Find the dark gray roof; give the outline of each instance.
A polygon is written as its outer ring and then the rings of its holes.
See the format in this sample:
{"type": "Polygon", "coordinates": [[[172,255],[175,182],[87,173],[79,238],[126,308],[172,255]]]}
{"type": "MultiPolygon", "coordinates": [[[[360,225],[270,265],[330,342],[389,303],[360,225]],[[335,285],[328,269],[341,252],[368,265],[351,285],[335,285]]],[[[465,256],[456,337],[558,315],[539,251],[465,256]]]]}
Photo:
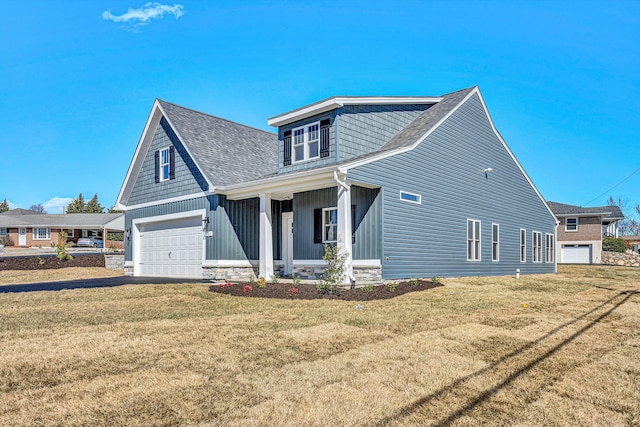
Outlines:
{"type": "Polygon", "coordinates": [[[274,173],[277,169],[278,140],[275,134],[189,109],[164,101],[158,100],[168,120],[202,170],[201,171],[213,185],[225,186],[255,180],[274,173]]]}
{"type": "Polygon", "coordinates": [[[603,206],[586,208],[578,206],[549,201],[548,202],[549,207],[556,216],[569,216],[573,215],[577,216],[584,215],[601,215],[605,218],[613,220],[618,219],[625,219],[624,215],[618,206],[603,206]]]}
{"type": "Polygon", "coordinates": [[[12,209],[8,211],[1,213],[0,214],[3,215],[39,215],[40,213],[38,212],[20,208],[15,208],[17,209],[12,209]]]}
{"type": "Polygon", "coordinates": [[[119,230],[123,225],[114,225],[119,223],[114,221],[123,217],[123,213],[101,214],[90,214],[86,213],[68,214],[44,214],[24,215],[20,214],[12,215],[5,212],[0,218],[0,228],[6,228],[29,227],[51,227],[74,228],[101,228],[108,223],[113,223],[113,230],[119,230]]]}

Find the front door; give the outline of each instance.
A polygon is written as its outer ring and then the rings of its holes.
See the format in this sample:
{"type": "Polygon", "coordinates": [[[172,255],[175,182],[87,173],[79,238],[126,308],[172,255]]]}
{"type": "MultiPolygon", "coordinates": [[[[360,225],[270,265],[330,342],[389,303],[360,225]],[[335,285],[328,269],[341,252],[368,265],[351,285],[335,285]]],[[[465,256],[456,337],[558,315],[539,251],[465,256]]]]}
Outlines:
{"type": "Polygon", "coordinates": [[[26,228],[19,228],[18,233],[18,246],[26,246],[26,228]]]}
{"type": "Polygon", "coordinates": [[[282,258],[284,266],[284,275],[292,275],[293,257],[293,212],[286,212],[282,214],[282,258]]]}

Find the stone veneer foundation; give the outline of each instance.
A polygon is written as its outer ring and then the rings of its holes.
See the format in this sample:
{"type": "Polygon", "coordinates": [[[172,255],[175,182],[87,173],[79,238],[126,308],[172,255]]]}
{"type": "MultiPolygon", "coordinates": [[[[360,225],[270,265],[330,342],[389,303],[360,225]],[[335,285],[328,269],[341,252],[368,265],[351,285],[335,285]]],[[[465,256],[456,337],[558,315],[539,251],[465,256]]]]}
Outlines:
{"type": "MultiPolygon", "coordinates": [[[[353,266],[353,274],[356,282],[356,286],[363,284],[374,283],[383,283],[381,267],[359,266],[357,264],[353,266]]],[[[322,278],[325,273],[326,269],[324,266],[293,266],[293,275],[302,279],[311,280],[318,280],[322,278]]]]}

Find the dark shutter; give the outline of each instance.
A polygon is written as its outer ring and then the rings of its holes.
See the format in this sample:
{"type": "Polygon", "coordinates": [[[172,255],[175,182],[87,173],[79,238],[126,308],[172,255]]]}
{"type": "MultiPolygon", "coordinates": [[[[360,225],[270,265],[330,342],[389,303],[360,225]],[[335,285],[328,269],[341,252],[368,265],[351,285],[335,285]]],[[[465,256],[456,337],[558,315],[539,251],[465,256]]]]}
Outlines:
{"type": "Polygon", "coordinates": [[[355,243],[356,239],[356,205],[352,205],[351,208],[351,217],[352,237],[352,244],[355,243]]]}
{"type": "Polygon", "coordinates": [[[314,243],[322,243],[323,240],[322,237],[323,232],[322,227],[322,208],[317,208],[319,209],[314,209],[314,243]]]}
{"type": "Polygon", "coordinates": [[[175,147],[171,146],[169,150],[170,159],[169,168],[169,179],[171,180],[175,179],[175,147]]]}
{"type": "Polygon", "coordinates": [[[291,165],[292,149],[291,130],[289,130],[284,132],[283,138],[284,144],[284,156],[283,165],[286,166],[291,165]]]}
{"type": "Polygon", "coordinates": [[[159,151],[155,151],[154,158],[155,156],[155,183],[159,183],[160,181],[160,164],[159,151]]]}
{"type": "Polygon", "coordinates": [[[329,133],[330,119],[325,119],[320,122],[320,158],[324,158],[329,156],[329,140],[330,142],[329,133]]]}

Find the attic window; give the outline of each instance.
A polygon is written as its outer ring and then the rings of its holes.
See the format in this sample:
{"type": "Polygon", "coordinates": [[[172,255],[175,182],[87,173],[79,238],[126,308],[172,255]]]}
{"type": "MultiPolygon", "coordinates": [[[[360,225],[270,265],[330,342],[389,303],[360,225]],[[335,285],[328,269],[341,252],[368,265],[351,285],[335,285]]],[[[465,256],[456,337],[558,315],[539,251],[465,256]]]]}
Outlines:
{"type": "Polygon", "coordinates": [[[155,152],[155,182],[158,183],[163,181],[175,179],[175,150],[174,146],[171,146],[155,152]]]}

